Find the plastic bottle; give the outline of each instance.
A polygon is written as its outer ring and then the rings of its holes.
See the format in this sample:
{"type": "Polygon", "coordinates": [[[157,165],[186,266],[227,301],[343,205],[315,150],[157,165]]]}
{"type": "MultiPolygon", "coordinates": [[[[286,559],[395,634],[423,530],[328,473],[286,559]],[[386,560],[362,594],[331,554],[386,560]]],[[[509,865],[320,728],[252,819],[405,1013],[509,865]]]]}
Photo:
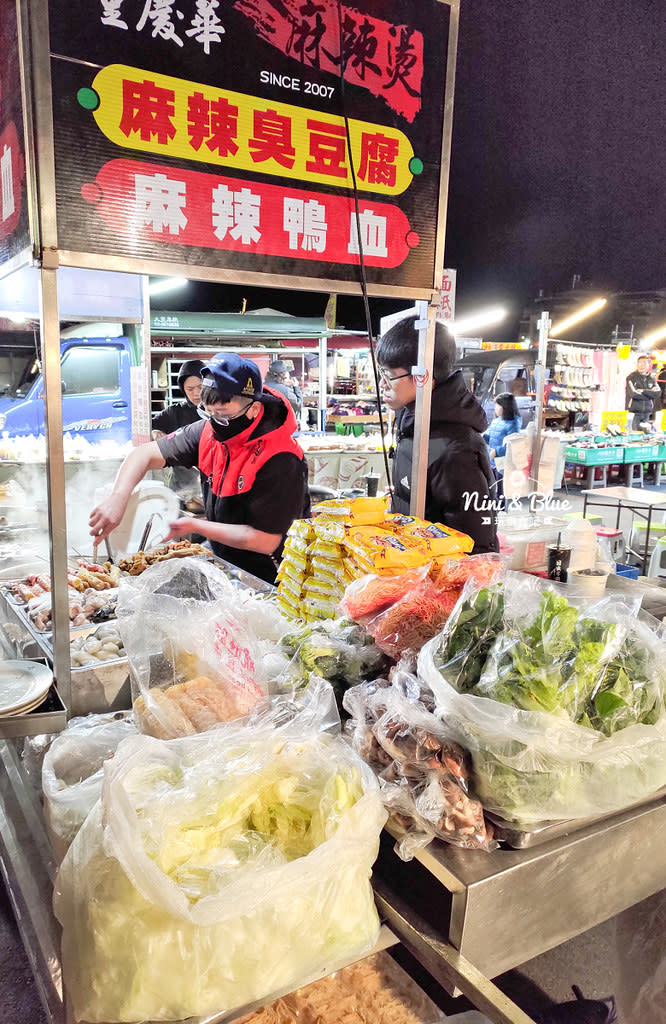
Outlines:
{"type": "Polygon", "coordinates": [[[569,565],[569,571],[576,571],[594,568],[597,552],[597,536],[592,524],[586,519],[579,520],[572,520],[562,533],[561,543],[571,548],[571,557],[569,565]]]}

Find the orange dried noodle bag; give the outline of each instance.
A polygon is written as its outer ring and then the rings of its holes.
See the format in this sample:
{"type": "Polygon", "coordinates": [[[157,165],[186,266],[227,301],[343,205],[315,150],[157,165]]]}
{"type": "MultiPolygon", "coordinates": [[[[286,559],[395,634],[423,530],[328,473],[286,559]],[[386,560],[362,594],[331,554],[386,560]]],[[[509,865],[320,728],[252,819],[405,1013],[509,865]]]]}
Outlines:
{"type": "Polygon", "coordinates": [[[380,649],[396,660],[406,651],[418,652],[424,644],[441,631],[456,604],[462,588],[439,589],[433,581],[427,578],[364,625],[366,630],[372,635],[380,649]]]}
{"type": "Polygon", "coordinates": [[[361,621],[369,617],[373,617],[386,607],[398,600],[413,587],[421,583],[428,574],[430,566],[423,566],[403,573],[389,576],[365,575],[356,580],[347,587],[341,606],[347,616],[357,621],[361,621]]]}
{"type": "Polygon", "coordinates": [[[418,538],[422,542],[432,556],[452,555],[472,552],[474,540],[466,534],[438,523],[434,523],[410,516],[390,513],[386,517],[385,526],[401,536],[418,538]]]}
{"type": "Polygon", "coordinates": [[[431,556],[419,543],[416,538],[400,537],[393,533],[373,526],[347,528],[346,550],[361,564],[372,565],[375,571],[390,569],[396,570],[413,568],[425,564],[431,560],[431,556]]]}
{"type": "Polygon", "coordinates": [[[440,588],[453,587],[461,587],[472,576],[479,586],[485,586],[498,580],[504,575],[505,565],[500,555],[489,553],[470,556],[461,560],[448,558],[438,560],[433,564],[432,577],[440,588]]]}

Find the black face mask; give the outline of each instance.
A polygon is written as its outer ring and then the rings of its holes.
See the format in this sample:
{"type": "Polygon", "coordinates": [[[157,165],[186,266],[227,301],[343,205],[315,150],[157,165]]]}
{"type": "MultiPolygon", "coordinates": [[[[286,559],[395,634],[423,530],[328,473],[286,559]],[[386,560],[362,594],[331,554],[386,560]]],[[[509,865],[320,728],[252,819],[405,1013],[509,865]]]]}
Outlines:
{"type": "Polygon", "coordinates": [[[254,421],[244,413],[234,418],[229,419],[226,425],[211,417],[210,422],[215,438],[220,441],[227,441],[247,429],[254,421]]]}

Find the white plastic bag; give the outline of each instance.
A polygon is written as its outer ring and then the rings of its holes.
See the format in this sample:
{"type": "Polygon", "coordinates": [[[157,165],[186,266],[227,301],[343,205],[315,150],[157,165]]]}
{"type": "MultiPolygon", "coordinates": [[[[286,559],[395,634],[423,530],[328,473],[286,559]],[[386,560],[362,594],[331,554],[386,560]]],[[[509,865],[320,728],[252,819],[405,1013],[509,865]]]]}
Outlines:
{"type": "Polygon", "coordinates": [[[72,718],[65,730],[54,739],[44,757],[42,768],[42,786],[44,797],[44,815],[56,857],[60,861],[101,793],[103,776],[103,763],[114,754],[121,741],[137,732],[130,715],[123,712],[72,718]]]}
{"type": "Polygon", "coordinates": [[[56,880],[55,912],[63,927],[63,969],[76,1018],[88,1021],[174,1020],[228,1010],[298,984],[305,979],[372,949],[380,929],[369,879],[386,815],[373,773],[341,739],[315,729],[311,708],[305,729],[297,714],[284,726],[229,723],[204,734],[166,742],[142,735],[126,741],[106,766],[102,796],[69,849],[56,880]]]}
{"type": "Polygon", "coordinates": [[[466,589],[442,633],[423,647],[418,660],[418,675],[435,693],[438,713],[472,757],[474,789],[486,810],[521,824],[595,816],[637,803],[666,785],[666,648],[657,625],[610,597],[595,604],[561,600],[565,591],[521,574],[508,573],[506,584],[480,590],[466,589]]]}

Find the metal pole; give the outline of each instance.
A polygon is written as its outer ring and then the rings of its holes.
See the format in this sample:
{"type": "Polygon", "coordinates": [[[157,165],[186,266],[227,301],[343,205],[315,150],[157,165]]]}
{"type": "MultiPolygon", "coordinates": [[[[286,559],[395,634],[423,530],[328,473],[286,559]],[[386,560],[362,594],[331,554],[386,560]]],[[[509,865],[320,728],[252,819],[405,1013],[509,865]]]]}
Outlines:
{"type": "Polygon", "coordinates": [[[424,519],[425,509],[431,407],[432,373],[436,322],[434,316],[429,320],[429,303],[420,300],[417,304],[418,311],[415,328],[419,332],[418,355],[418,365],[410,368],[417,380],[411,487],[410,514],[424,519]]]}
{"type": "Polygon", "coordinates": [[[319,430],[324,432],[326,429],[327,389],[327,339],[326,335],[319,336],[319,401],[318,408],[319,430]]]}
{"type": "Polygon", "coordinates": [[[531,479],[535,491],[539,491],[539,478],[541,447],[544,416],[544,397],[548,339],[548,334],[552,323],[548,311],[543,311],[537,324],[538,332],[538,348],[537,361],[535,367],[535,382],[536,386],[535,403],[535,431],[533,443],[532,458],[531,479]]]}
{"type": "Polygon", "coordinates": [[[60,331],[57,289],[57,269],[42,266],[40,273],[41,329],[41,353],[45,393],[45,428],[47,449],[48,513],[50,540],[50,558],[54,664],[54,674],[60,696],[69,713],[71,705],[70,647],[70,627],[67,570],[67,554],[66,501],[62,420],[62,398],[60,352],[60,331]]]}

